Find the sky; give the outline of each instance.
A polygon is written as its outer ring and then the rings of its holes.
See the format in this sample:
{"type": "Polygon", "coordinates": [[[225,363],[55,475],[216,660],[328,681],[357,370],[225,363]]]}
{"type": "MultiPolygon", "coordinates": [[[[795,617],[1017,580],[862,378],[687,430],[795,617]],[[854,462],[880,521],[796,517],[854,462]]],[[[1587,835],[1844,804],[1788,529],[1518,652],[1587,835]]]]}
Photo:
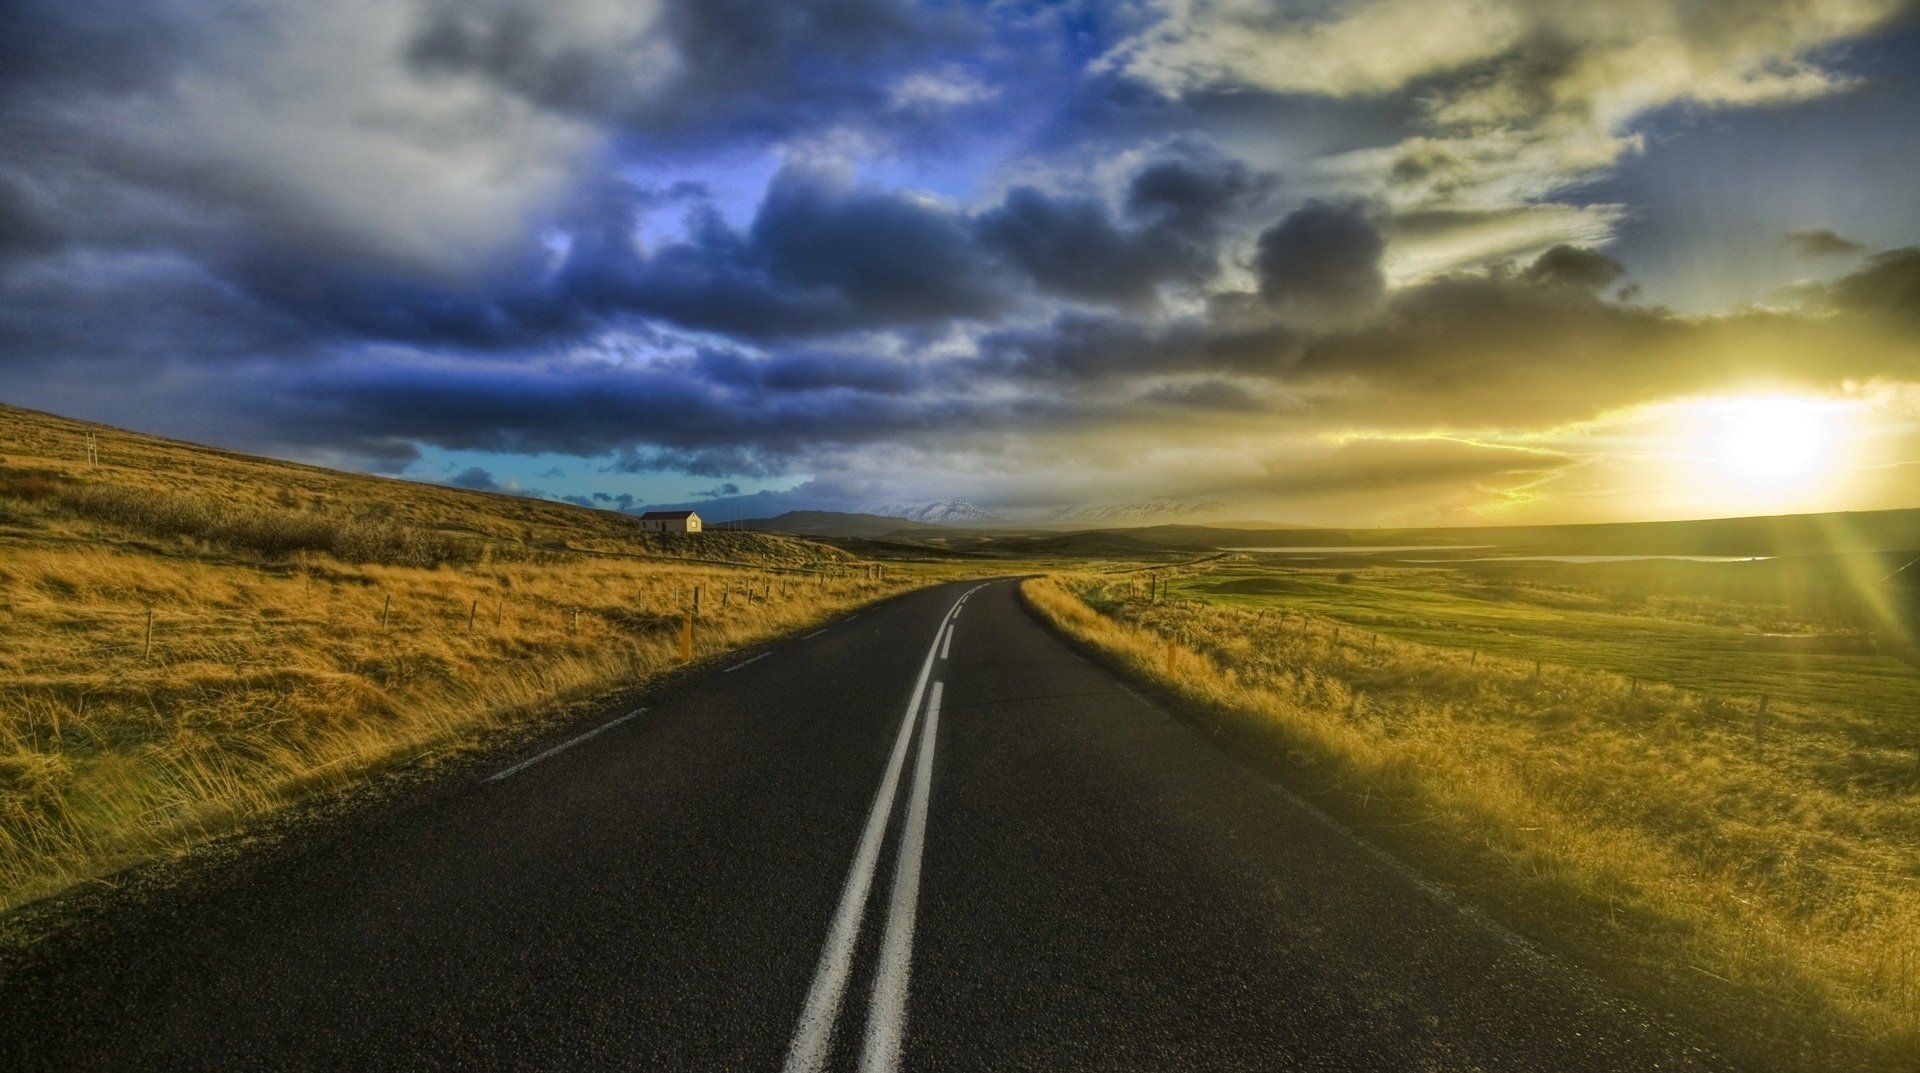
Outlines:
{"type": "Polygon", "coordinates": [[[819,508],[1012,521],[1249,520],[1356,527],[1594,521],[1920,506],[1920,17],[1906,0],[1161,0],[1050,3],[875,0],[0,0],[0,400],[171,436],[344,468],[629,510],[694,505],[713,520],[819,508]]]}

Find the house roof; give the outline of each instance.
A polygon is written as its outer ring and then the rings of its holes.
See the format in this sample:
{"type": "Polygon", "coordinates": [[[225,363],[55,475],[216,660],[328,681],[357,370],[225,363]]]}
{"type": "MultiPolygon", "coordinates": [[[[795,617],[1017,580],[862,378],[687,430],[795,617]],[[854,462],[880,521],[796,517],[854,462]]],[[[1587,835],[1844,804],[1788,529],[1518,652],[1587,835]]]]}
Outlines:
{"type": "Polygon", "coordinates": [[[691,518],[697,516],[697,512],[690,510],[682,511],[649,511],[640,515],[640,520],[677,520],[691,518]]]}

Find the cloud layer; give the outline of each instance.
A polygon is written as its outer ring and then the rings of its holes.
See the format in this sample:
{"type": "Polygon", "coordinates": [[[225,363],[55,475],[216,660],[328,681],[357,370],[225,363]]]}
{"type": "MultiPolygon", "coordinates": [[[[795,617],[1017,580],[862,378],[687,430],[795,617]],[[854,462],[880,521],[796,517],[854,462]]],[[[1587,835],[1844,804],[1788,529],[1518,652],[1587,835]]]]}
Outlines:
{"type": "Polygon", "coordinates": [[[1372,520],[1388,499],[1441,519],[1585,464],[1583,455],[1529,439],[1663,398],[1762,389],[1828,392],[1919,381],[1920,235],[1839,233],[1820,219],[1765,222],[1764,242],[1807,266],[1793,290],[1706,315],[1671,313],[1608,244],[1637,207],[1586,192],[1628,155],[1659,152],[1663,114],[1842,100],[1865,84],[1848,63],[1904,14],[1893,0],[1584,4],[1482,0],[951,7],[884,0],[234,3],[145,7],[24,0],[0,57],[0,380],[7,400],[300,457],[409,472],[428,454],[461,457],[440,479],[484,490],[529,487],[510,460],[565,454],[590,461],[537,485],[589,505],[697,498],[722,512],[963,497],[1006,508],[1183,497],[1258,513],[1372,520]]]}

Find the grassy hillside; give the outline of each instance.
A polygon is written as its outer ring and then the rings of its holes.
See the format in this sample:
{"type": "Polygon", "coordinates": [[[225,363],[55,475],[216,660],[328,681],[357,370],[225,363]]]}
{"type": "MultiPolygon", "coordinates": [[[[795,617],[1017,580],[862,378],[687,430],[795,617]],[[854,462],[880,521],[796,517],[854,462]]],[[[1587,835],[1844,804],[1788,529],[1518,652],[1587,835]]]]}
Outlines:
{"type": "Polygon", "coordinates": [[[693,648],[701,656],[774,636],[911,583],[867,579],[865,566],[838,549],[774,534],[735,533],[639,538],[627,517],[547,502],[361,476],[266,460],[0,407],[0,906],[15,904],[194,839],[380,764],[460,741],[479,729],[530,719],[564,702],[639,683],[679,662],[682,626],[700,592],[693,648]]]}
{"type": "Polygon", "coordinates": [[[1288,568],[1239,556],[1161,572],[1155,601],[1139,575],[1085,574],[1026,584],[1028,598],[1052,621],[1173,702],[1227,727],[1372,836],[1394,844],[1531,934],[1693,1010],[1759,1069],[1911,1069],[1920,1051],[1920,701],[1920,670],[1882,653],[1852,604],[1828,601],[1790,564],[1490,564],[1437,568],[1288,568]],[[1860,642],[1821,653],[1756,649],[1746,638],[1778,630],[1860,642]]]}

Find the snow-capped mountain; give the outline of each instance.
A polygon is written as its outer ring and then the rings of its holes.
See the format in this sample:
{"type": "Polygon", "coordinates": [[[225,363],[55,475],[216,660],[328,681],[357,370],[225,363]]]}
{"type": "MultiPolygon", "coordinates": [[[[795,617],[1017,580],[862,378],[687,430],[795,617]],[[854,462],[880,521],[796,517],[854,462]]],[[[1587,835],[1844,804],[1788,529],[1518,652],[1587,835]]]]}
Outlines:
{"type": "Polygon", "coordinates": [[[1093,503],[1054,507],[993,509],[956,499],[921,504],[869,503],[857,507],[859,513],[902,518],[913,521],[962,527],[1005,525],[1085,525],[1090,527],[1178,521],[1203,521],[1216,519],[1226,510],[1225,503],[1169,497],[1117,503],[1093,503]]]}
{"type": "Polygon", "coordinates": [[[997,524],[1009,521],[1006,516],[963,500],[954,499],[921,504],[865,504],[856,508],[856,512],[897,517],[920,522],[960,526],[997,524]]]}

